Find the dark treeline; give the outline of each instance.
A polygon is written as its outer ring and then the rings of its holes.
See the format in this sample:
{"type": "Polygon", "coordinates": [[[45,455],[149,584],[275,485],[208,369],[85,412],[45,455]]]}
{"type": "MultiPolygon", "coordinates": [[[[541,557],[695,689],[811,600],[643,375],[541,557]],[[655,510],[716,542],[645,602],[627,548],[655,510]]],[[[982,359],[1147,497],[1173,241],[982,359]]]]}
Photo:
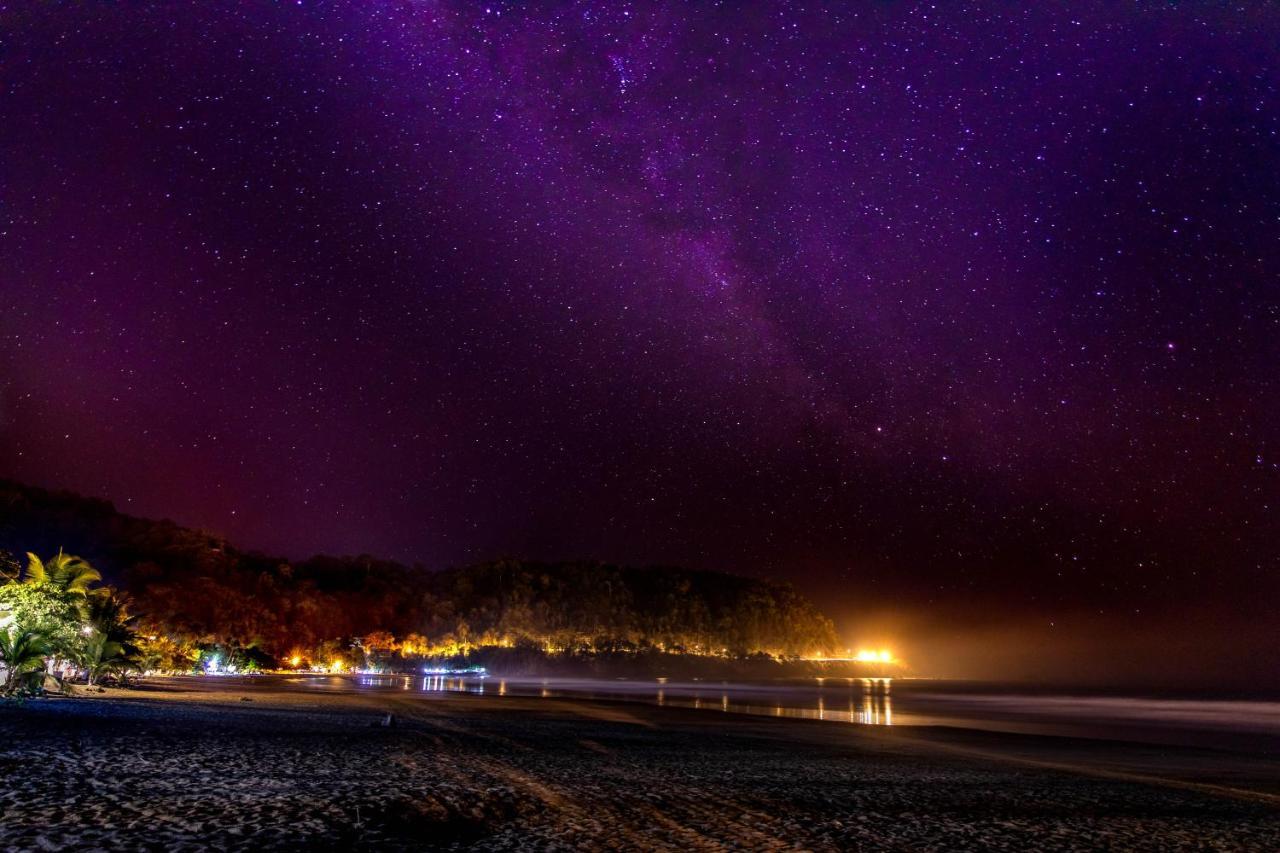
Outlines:
{"type": "Polygon", "coordinates": [[[539,645],[547,650],[614,652],[648,649],[709,654],[799,656],[835,648],[833,624],[789,586],[718,573],[668,568],[629,568],[597,563],[544,563],[508,560],[439,571],[367,557],[320,557],[294,562],[239,550],[216,537],[164,521],[152,521],[120,514],[109,502],[0,481],[0,549],[14,557],[0,570],[12,574],[23,551],[51,554],[62,548],[87,560],[133,598],[133,609],[143,624],[187,642],[257,649],[278,659],[362,638],[380,638],[400,651],[447,654],[485,646],[539,645]]]}

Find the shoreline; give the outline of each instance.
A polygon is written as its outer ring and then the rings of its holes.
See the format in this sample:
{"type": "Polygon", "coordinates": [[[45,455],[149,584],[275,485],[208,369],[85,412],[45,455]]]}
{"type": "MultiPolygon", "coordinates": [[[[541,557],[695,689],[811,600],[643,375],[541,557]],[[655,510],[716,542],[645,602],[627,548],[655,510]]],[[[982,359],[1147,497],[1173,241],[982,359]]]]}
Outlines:
{"type": "MultiPolygon", "coordinates": [[[[422,701],[468,699],[479,703],[514,702],[513,713],[536,711],[541,703],[648,709],[680,714],[708,715],[742,722],[844,728],[850,727],[861,736],[899,738],[931,750],[1009,763],[1044,767],[1085,776],[1124,779],[1280,805],[1280,755],[1249,753],[1213,745],[1188,745],[1110,737],[1063,734],[968,725],[961,721],[920,724],[899,722],[891,725],[846,722],[842,719],[822,719],[808,715],[781,715],[734,709],[697,708],[680,702],[657,703],[642,696],[580,696],[565,692],[547,698],[523,693],[478,695],[461,691],[411,695],[422,701]]],[[[137,689],[108,689],[109,698],[127,701],[138,692],[165,692],[145,683],[137,689]]],[[[238,685],[233,679],[226,690],[194,690],[204,700],[218,704],[223,693],[235,693],[238,685]]],[[[203,677],[167,676],[180,685],[203,681],[203,677]]],[[[352,692],[374,703],[381,694],[365,693],[353,685],[352,692]]],[[[531,683],[538,680],[519,677],[504,680],[531,683]]],[[[357,675],[326,676],[350,681],[357,675]]],[[[256,685],[244,684],[251,699],[256,685]]]]}
{"type": "MultiPolygon", "coordinates": [[[[445,674],[285,672],[244,675],[246,684],[303,682],[308,680],[357,681],[371,693],[401,684],[415,695],[431,693],[463,693],[493,698],[510,695],[694,709],[759,717],[820,720],[846,724],[958,730],[1204,750],[1274,759],[1280,769],[1280,701],[1235,700],[1159,697],[1133,693],[1101,695],[1064,688],[1027,691],[1020,684],[915,678],[819,678],[816,692],[813,678],[730,682],[714,679],[674,680],[663,678],[594,679],[492,674],[480,678],[470,673],[445,674]],[[942,692],[918,689],[932,684],[946,684],[942,692]]],[[[152,678],[152,683],[197,681],[212,689],[218,682],[205,676],[175,675],[152,678]]]]}
{"type": "Polygon", "coordinates": [[[1280,848],[1280,800],[1275,761],[1197,750],[934,727],[876,727],[722,714],[625,702],[438,694],[405,696],[349,690],[317,691],[270,680],[165,680],[165,684],[0,707],[0,770],[19,783],[0,795],[0,847],[77,846],[201,848],[418,847],[513,849],[548,846],[695,849],[735,843],[754,849],[922,848],[1188,849],[1206,846],[1252,849],[1280,848]]]}

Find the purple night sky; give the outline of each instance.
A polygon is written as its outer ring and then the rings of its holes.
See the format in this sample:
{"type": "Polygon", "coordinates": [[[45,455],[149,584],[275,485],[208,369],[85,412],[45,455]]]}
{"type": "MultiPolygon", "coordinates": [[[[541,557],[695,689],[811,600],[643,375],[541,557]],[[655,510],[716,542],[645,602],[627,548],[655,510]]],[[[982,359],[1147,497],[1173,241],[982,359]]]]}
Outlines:
{"type": "Polygon", "coordinates": [[[934,637],[932,651],[1003,638],[1074,653],[1119,644],[1135,663],[1194,645],[1204,667],[1279,629],[1280,477],[1280,13],[1268,4],[984,4],[963,9],[906,3],[710,4],[307,3],[0,5],[0,476],[106,497],[125,511],[214,530],[245,546],[292,555],[365,552],[436,567],[507,555],[687,565],[791,579],[851,629],[934,637]]]}

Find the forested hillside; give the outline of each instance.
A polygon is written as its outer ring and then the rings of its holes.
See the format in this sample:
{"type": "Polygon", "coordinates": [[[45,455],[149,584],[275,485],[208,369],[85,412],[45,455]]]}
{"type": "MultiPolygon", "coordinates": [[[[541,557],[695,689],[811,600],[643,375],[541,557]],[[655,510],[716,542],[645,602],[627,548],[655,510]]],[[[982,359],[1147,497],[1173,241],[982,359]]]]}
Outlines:
{"type": "Polygon", "coordinates": [[[797,656],[836,647],[833,625],[791,587],[727,574],[665,567],[631,568],[591,562],[553,563],[507,560],[439,571],[367,557],[317,557],[297,562],[242,551],[214,536],[166,522],[121,515],[109,502],[0,481],[0,548],[9,553],[5,573],[16,577],[23,552],[51,555],[61,549],[85,558],[131,597],[141,625],[185,643],[256,649],[279,659],[326,647],[339,648],[358,638],[402,653],[451,654],[479,647],[535,644],[547,650],[618,651],[657,649],[705,654],[797,656]]]}

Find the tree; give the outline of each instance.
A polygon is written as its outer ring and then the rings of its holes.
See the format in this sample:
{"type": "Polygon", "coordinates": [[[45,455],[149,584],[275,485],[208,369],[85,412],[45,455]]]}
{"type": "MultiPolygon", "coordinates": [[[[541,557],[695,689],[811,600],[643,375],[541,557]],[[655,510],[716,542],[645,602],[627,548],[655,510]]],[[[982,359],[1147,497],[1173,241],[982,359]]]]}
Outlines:
{"type": "Polygon", "coordinates": [[[62,591],[77,595],[87,595],[102,578],[101,574],[86,561],[61,551],[48,561],[44,561],[34,554],[28,552],[28,564],[24,582],[33,585],[48,584],[62,591]]]}
{"type": "Polygon", "coordinates": [[[95,588],[101,577],[100,573],[81,558],[61,552],[46,561],[28,552],[28,566],[20,583],[9,582],[0,588],[0,620],[12,623],[16,630],[39,638],[44,656],[61,656],[80,664],[90,671],[90,682],[108,668],[124,662],[136,650],[126,600],[109,588],[95,588]]]}
{"type": "Polygon", "coordinates": [[[86,671],[87,686],[92,687],[103,676],[114,670],[121,670],[129,665],[123,644],[111,640],[104,634],[96,632],[84,638],[73,653],[73,660],[86,671]]]}
{"type": "Polygon", "coordinates": [[[128,613],[128,597],[109,588],[101,588],[87,596],[84,609],[85,625],[71,655],[72,659],[86,671],[88,685],[92,686],[100,677],[113,671],[121,673],[140,662],[140,653],[133,624],[136,618],[128,613]]]}
{"type": "Polygon", "coordinates": [[[41,632],[14,625],[0,630],[0,658],[5,668],[5,678],[0,684],[0,695],[7,696],[36,692],[40,688],[44,674],[44,663],[46,656],[50,654],[50,647],[46,637],[41,632]]]}
{"type": "Polygon", "coordinates": [[[82,607],[85,603],[83,597],[61,590],[50,584],[10,583],[0,587],[0,628],[9,625],[41,635],[51,648],[51,653],[68,652],[74,647],[80,635],[84,619],[82,607]]]}
{"type": "Polygon", "coordinates": [[[138,652],[137,668],[145,672],[151,670],[169,673],[181,673],[192,672],[201,654],[198,648],[179,639],[155,629],[153,633],[147,633],[137,639],[138,652]]]}
{"type": "Polygon", "coordinates": [[[13,554],[0,548],[0,582],[9,582],[18,580],[21,575],[21,566],[13,554]]]}

